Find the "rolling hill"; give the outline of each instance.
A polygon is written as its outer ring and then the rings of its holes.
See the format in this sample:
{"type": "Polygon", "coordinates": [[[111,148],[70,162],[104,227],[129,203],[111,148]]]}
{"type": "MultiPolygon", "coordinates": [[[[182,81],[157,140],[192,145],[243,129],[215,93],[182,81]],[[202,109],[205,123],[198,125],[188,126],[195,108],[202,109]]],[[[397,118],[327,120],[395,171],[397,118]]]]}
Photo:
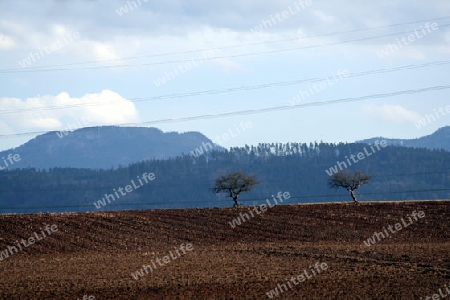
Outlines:
{"type": "MultiPolygon", "coordinates": [[[[183,133],[169,132],[165,133],[156,128],[132,127],[121,127],[108,126],[104,127],[91,127],[79,129],[72,132],[51,132],[41,135],[14,149],[0,152],[0,157],[7,157],[9,153],[19,154],[21,160],[9,166],[9,169],[20,168],[29,168],[47,169],[57,167],[104,169],[115,168],[120,165],[124,166],[141,161],[153,159],[166,159],[188,153],[208,143],[214,145],[212,141],[199,132],[191,132],[183,133]]],[[[215,145],[217,150],[222,148],[215,145]]]]}
{"type": "Polygon", "coordinates": [[[385,139],[388,145],[419,148],[434,149],[443,149],[450,152],[450,126],[446,126],[439,129],[435,132],[433,134],[414,139],[394,139],[390,138],[378,137],[357,141],[360,143],[373,144],[377,140],[385,139]]]}

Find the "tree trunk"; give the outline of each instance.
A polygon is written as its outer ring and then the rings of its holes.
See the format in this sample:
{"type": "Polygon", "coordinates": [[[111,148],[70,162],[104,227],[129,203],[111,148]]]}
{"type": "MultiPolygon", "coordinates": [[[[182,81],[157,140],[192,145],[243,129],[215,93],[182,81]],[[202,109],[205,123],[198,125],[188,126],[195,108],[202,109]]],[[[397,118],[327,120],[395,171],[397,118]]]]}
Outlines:
{"type": "Polygon", "coordinates": [[[351,196],[353,200],[355,203],[360,203],[358,201],[355,193],[354,190],[350,190],[351,196]]]}
{"type": "Polygon", "coordinates": [[[234,203],[233,207],[239,207],[240,205],[240,203],[238,201],[238,195],[234,195],[236,196],[233,196],[234,203]]]}

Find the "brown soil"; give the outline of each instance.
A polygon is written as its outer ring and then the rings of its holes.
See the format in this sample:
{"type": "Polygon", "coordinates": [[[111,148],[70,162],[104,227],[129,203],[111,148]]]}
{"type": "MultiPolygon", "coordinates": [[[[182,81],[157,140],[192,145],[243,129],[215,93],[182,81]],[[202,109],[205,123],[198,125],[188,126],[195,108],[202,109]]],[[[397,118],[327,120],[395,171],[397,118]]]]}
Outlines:
{"type": "Polygon", "coordinates": [[[0,261],[0,299],[82,299],[84,295],[93,295],[97,299],[269,299],[266,293],[307,270],[311,278],[287,288],[277,299],[420,299],[437,293],[440,288],[445,292],[445,286],[450,286],[450,203],[445,201],[423,201],[419,202],[344,204],[324,204],[281,206],[274,207],[234,228],[227,223],[242,213],[247,213],[249,208],[136,211],[101,213],[0,215],[0,252],[23,238],[27,239],[46,225],[57,225],[58,231],[43,239],[0,261]],[[369,247],[362,243],[384,227],[398,223],[403,217],[408,224],[407,213],[423,211],[425,216],[369,247]],[[189,242],[194,249],[156,268],[137,281],[130,275],[152,261],[165,256],[189,242]],[[317,262],[326,263],[328,268],[313,276],[310,268],[317,262]]]}

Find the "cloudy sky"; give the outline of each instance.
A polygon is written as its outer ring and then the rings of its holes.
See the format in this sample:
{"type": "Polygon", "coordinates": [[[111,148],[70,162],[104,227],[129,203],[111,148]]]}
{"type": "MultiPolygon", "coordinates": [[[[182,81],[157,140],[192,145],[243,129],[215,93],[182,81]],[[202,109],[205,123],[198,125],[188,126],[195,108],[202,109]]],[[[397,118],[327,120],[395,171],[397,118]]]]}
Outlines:
{"type": "Polygon", "coordinates": [[[151,126],[167,131],[199,131],[212,139],[231,131],[235,136],[220,144],[226,147],[263,142],[353,141],[374,136],[413,138],[429,134],[439,128],[450,124],[450,83],[448,78],[450,67],[450,2],[442,0],[379,0],[375,1],[343,0],[213,1],[147,0],[123,1],[68,0],[14,1],[0,0],[0,150],[15,147],[46,131],[98,125],[151,126]],[[416,123],[428,116],[423,125],[416,123]]]}

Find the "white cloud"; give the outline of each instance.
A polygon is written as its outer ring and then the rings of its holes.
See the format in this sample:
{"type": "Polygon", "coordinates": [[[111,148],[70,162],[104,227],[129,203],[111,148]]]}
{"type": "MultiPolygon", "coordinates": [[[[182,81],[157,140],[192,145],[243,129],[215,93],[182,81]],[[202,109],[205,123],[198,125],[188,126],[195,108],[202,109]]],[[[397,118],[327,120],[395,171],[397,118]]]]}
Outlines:
{"type": "Polygon", "coordinates": [[[131,122],[136,122],[139,120],[137,111],[133,102],[125,99],[118,94],[109,90],[105,90],[98,94],[88,94],[84,96],[82,101],[89,103],[101,102],[106,104],[100,105],[87,106],[85,109],[87,114],[87,118],[94,119],[101,123],[111,124],[131,122]]]}
{"type": "Polygon", "coordinates": [[[408,57],[412,59],[421,60],[425,59],[426,57],[424,53],[419,50],[413,49],[408,49],[403,53],[403,57],[408,57]]]}
{"type": "Polygon", "coordinates": [[[55,96],[49,95],[28,98],[24,100],[16,98],[0,98],[0,113],[6,111],[22,111],[14,114],[2,114],[2,121],[5,127],[9,128],[15,133],[20,132],[40,130],[53,130],[66,129],[66,125],[82,118],[85,120],[90,120],[86,126],[104,125],[139,122],[139,115],[133,102],[124,98],[115,92],[108,90],[104,90],[100,93],[88,94],[78,98],[72,97],[67,93],[63,92],[55,96]],[[63,107],[67,107],[62,109],[44,109],[50,107],[63,107]]]}
{"type": "Polygon", "coordinates": [[[56,129],[61,127],[62,125],[60,121],[54,118],[33,118],[35,119],[31,119],[29,123],[30,123],[31,126],[40,128],[45,129],[56,129]]]}
{"type": "Polygon", "coordinates": [[[314,15],[316,15],[321,21],[326,22],[331,22],[335,20],[335,18],[333,16],[325,14],[323,11],[316,10],[314,13],[314,15]]]}
{"type": "Polygon", "coordinates": [[[445,34],[445,43],[437,48],[438,52],[446,55],[450,54],[450,32],[449,32],[445,34]]]}
{"type": "Polygon", "coordinates": [[[16,45],[16,44],[12,38],[8,36],[1,33],[0,34],[0,49],[7,50],[14,48],[16,45]]]}
{"type": "Polygon", "coordinates": [[[66,35],[69,31],[64,25],[54,24],[52,27],[53,30],[52,30],[55,36],[62,36],[66,35]]]}
{"type": "Polygon", "coordinates": [[[239,64],[229,59],[218,59],[216,60],[212,60],[214,64],[215,64],[221,67],[224,71],[228,73],[229,72],[236,71],[245,72],[246,70],[246,68],[245,68],[239,64]]]}
{"type": "Polygon", "coordinates": [[[406,122],[415,122],[421,119],[421,117],[418,113],[409,110],[399,105],[386,104],[380,105],[371,104],[367,104],[362,107],[362,111],[366,114],[373,117],[389,122],[397,123],[406,122]]]}
{"type": "Polygon", "coordinates": [[[103,60],[118,59],[119,57],[114,52],[113,47],[104,43],[93,43],[92,48],[93,48],[95,57],[99,60],[103,60]]]}

